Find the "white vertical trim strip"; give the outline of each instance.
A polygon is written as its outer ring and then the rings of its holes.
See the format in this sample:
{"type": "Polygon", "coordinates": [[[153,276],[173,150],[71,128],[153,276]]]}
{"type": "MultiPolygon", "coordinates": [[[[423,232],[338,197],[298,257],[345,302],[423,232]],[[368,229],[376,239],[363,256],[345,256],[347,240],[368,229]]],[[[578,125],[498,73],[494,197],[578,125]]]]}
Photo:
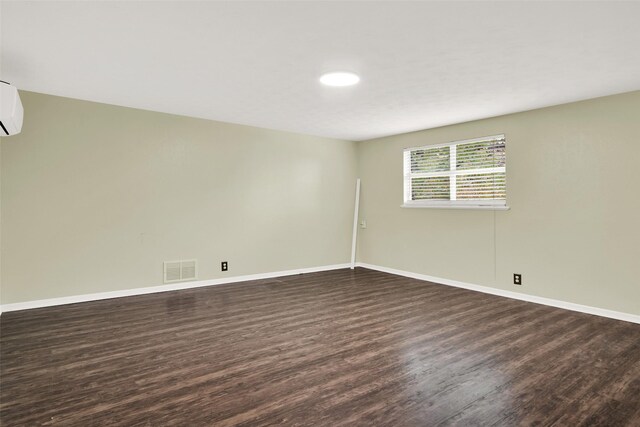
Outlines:
{"type": "Polygon", "coordinates": [[[356,183],[355,203],[354,212],[354,217],[352,237],[351,263],[350,269],[355,269],[356,250],[357,244],[358,219],[359,213],[359,206],[360,188],[361,182],[360,178],[357,178],[356,183]]]}

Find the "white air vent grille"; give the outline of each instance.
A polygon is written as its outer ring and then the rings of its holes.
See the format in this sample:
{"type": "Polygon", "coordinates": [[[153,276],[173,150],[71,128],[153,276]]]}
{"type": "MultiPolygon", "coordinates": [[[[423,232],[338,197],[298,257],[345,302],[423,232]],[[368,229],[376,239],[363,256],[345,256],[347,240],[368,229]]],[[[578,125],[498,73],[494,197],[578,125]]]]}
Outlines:
{"type": "Polygon", "coordinates": [[[197,280],[197,260],[191,260],[169,261],[164,262],[164,283],[169,283],[193,280],[197,280]]]}

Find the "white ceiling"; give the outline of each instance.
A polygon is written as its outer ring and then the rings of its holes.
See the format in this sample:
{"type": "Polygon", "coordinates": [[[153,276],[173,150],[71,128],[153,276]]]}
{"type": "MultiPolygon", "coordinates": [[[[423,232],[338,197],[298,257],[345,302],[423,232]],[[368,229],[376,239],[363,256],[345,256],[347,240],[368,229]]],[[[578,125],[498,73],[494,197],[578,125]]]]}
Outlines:
{"type": "Polygon", "coordinates": [[[10,81],[20,89],[170,113],[351,140],[360,140],[439,126],[633,90],[640,89],[640,2],[333,2],[185,2],[3,1],[1,7],[2,62],[1,79],[10,81]],[[361,76],[361,84],[350,88],[326,88],[317,83],[321,73],[335,70],[355,71],[361,76]]]}

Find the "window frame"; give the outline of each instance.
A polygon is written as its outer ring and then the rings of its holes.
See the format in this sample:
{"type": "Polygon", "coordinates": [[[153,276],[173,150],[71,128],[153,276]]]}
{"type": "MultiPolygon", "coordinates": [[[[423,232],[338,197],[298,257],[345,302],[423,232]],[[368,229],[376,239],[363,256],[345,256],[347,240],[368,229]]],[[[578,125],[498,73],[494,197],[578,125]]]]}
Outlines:
{"type": "Polygon", "coordinates": [[[475,209],[508,210],[506,195],[504,200],[496,199],[455,200],[456,177],[462,175],[470,175],[482,173],[497,173],[504,172],[506,178],[506,162],[504,167],[470,169],[456,170],[456,161],[457,148],[459,145],[504,139],[506,148],[506,134],[498,134],[489,136],[429,145],[404,148],[403,153],[403,203],[400,207],[411,208],[430,208],[453,209],[475,209]],[[411,200],[411,178],[443,176],[450,177],[450,191],[453,191],[453,200],[450,192],[450,200],[411,200]],[[450,146],[450,169],[446,171],[417,173],[411,173],[411,151],[436,149],[450,146]]]}

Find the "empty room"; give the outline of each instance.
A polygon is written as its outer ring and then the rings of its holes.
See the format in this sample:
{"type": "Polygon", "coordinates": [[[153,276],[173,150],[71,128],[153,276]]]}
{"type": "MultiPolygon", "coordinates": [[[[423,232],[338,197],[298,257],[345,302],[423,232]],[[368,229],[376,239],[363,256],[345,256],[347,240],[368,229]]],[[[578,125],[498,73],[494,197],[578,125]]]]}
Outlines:
{"type": "Polygon", "coordinates": [[[640,426],[640,1],[23,1],[0,1],[0,426],[640,426]]]}

